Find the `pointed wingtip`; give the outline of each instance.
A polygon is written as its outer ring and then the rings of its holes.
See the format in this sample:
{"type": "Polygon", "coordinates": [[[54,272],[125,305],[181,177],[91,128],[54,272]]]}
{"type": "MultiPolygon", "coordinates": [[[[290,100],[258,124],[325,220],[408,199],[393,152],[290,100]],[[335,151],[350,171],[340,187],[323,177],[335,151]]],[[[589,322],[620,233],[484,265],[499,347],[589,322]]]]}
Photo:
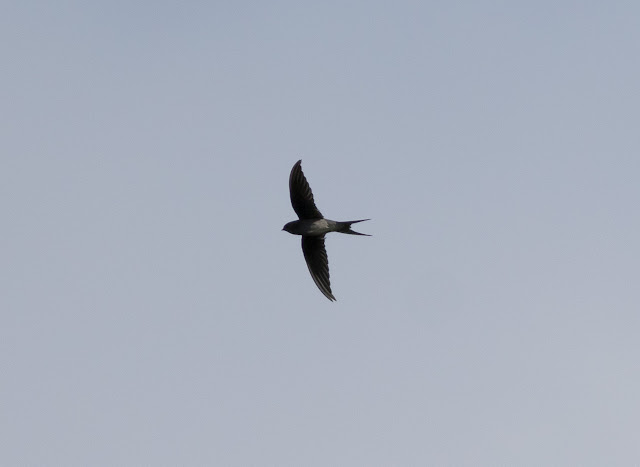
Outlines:
{"type": "MultiPolygon", "coordinates": [[[[328,299],[333,302],[337,300],[333,294],[330,290],[327,290],[323,287],[322,287],[316,282],[316,284],[321,293],[328,299]]],[[[314,276],[314,281],[316,281],[316,280],[314,276]]]]}
{"type": "Polygon", "coordinates": [[[293,166],[291,170],[292,175],[295,170],[296,172],[296,169],[300,169],[301,171],[301,160],[298,160],[293,166]]]}

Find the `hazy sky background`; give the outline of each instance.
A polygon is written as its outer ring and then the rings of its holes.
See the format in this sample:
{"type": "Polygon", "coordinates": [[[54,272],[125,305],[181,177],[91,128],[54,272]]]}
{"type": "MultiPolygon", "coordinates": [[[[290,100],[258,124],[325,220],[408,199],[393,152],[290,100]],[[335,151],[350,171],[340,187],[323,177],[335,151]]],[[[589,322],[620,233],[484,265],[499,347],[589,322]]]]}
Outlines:
{"type": "Polygon", "coordinates": [[[0,186],[1,237],[0,248],[0,465],[94,466],[187,465],[219,466],[628,465],[640,463],[640,181],[640,3],[629,1],[463,1],[329,2],[128,2],[4,2],[0,8],[1,91],[0,186]],[[323,214],[335,220],[373,218],[358,229],[372,238],[330,234],[327,242],[335,304],[317,290],[306,268],[297,238],[279,229],[295,217],[289,201],[288,172],[299,158],[323,214]]]}

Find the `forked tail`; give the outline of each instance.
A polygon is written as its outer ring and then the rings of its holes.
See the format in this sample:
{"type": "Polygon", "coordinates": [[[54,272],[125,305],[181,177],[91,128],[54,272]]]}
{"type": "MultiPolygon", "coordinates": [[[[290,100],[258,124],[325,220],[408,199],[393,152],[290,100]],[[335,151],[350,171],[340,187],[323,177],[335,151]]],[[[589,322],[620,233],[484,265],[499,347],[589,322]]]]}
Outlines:
{"type": "Polygon", "coordinates": [[[351,228],[352,224],[370,220],[371,219],[361,219],[363,220],[346,221],[338,223],[340,224],[340,229],[337,231],[341,233],[356,235],[369,236],[372,236],[368,234],[365,234],[353,231],[351,228]]]}

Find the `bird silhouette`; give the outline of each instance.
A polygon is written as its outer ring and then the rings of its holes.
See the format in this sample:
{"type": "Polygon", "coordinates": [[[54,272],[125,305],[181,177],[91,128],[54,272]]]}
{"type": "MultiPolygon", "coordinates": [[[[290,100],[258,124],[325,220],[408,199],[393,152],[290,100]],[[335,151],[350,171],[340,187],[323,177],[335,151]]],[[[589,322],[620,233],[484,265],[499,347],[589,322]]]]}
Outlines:
{"type": "Polygon", "coordinates": [[[291,204],[299,219],[288,223],[281,229],[292,234],[302,236],[302,251],[310,273],[315,283],[322,293],[331,301],[337,300],[331,290],[328,260],[325,245],[325,235],[330,232],[337,232],[346,234],[366,236],[371,235],[356,232],[351,229],[352,224],[365,221],[371,219],[365,219],[350,221],[335,221],[325,218],[316,207],[312,191],[301,169],[301,159],[293,167],[290,174],[289,185],[291,204]]]}

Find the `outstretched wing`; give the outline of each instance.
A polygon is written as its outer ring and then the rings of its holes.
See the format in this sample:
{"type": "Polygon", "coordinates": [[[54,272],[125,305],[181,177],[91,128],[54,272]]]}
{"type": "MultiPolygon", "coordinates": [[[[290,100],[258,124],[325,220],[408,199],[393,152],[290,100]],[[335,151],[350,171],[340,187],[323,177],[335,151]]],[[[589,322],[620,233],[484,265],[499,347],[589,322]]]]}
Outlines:
{"type": "Polygon", "coordinates": [[[335,301],[336,299],[331,292],[329,273],[328,259],[325,246],[324,236],[302,236],[302,248],[305,260],[307,264],[310,273],[314,281],[322,293],[330,300],[335,301]]]}
{"type": "Polygon", "coordinates": [[[291,203],[294,210],[300,219],[313,219],[324,218],[316,206],[312,191],[301,169],[301,159],[293,167],[291,171],[289,183],[291,203]]]}

